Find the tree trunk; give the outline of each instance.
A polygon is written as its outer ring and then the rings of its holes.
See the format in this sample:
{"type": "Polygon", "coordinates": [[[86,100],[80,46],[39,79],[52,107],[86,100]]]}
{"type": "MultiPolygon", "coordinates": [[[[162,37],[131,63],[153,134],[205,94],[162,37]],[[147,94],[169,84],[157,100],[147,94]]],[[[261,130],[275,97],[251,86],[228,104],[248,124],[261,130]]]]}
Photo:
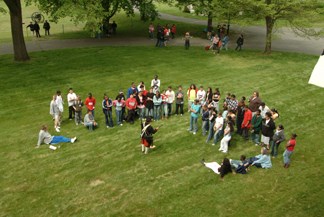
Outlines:
{"type": "Polygon", "coordinates": [[[14,53],[14,60],[17,61],[26,61],[30,59],[28,55],[24,39],[22,21],[22,13],[21,4],[20,0],[4,0],[10,12],[12,38],[14,53]]]}
{"type": "Polygon", "coordinates": [[[212,14],[210,11],[208,14],[207,29],[208,31],[212,31],[213,27],[212,26],[212,14]]]}
{"type": "Polygon", "coordinates": [[[271,53],[272,35],[272,32],[274,24],[274,20],[275,21],[271,16],[267,16],[265,17],[266,21],[266,43],[264,53],[269,54],[271,53]]]}

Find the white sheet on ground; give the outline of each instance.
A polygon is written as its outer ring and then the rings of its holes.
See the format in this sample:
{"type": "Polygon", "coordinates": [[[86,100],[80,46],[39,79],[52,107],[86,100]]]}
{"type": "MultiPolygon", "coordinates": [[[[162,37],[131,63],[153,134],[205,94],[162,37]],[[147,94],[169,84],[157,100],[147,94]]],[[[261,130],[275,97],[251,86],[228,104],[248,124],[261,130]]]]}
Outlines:
{"type": "Polygon", "coordinates": [[[217,162],[211,162],[209,163],[205,163],[205,166],[209,168],[215,172],[216,174],[220,174],[219,173],[218,169],[221,167],[217,162]]]}
{"type": "Polygon", "coordinates": [[[311,84],[324,88],[324,55],[321,55],[317,63],[314,68],[308,83],[311,84]]]}

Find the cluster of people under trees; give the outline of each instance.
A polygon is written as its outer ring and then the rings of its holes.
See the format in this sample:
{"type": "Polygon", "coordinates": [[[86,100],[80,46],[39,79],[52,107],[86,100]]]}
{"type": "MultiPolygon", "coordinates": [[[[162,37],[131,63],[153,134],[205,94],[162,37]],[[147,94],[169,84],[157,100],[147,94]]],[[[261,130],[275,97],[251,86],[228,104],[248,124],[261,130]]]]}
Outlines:
{"type": "MultiPolygon", "coordinates": [[[[30,24],[25,27],[28,28],[29,28],[33,35],[36,34],[36,37],[41,37],[40,32],[40,28],[39,24],[35,21],[34,23],[30,22],[30,24]]],[[[48,35],[49,37],[50,33],[50,27],[51,29],[50,25],[46,19],[43,25],[43,28],[45,32],[45,36],[48,35]]]]}
{"type": "MultiPolygon", "coordinates": [[[[168,118],[173,114],[182,116],[184,112],[185,97],[187,99],[188,111],[190,115],[190,123],[188,131],[195,135],[198,131],[198,120],[201,115],[201,127],[202,135],[206,137],[205,143],[212,141],[213,146],[220,142],[219,151],[227,153],[236,128],[236,134],[242,136],[243,139],[252,141],[256,146],[262,146],[262,156],[257,156],[249,159],[249,164],[244,163],[245,161],[242,156],[240,162],[234,161],[233,166],[237,172],[242,171],[242,165],[246,173],[250,165],[265,168],[271,168],[271,159],[268,153],[275,158],[278,154],[278,147],[285,140],[284,127],[281,123],[277,128],[275,122],[280,115],[276,109],[271,109],[261,100],[257,91],[254,91],[252,96],[247,101],[244,96],[239,100],[237,100],[235,94],[228,93],[222,101],[219,88],[213,89],[209,86],[206,91],[202,85],[198,89],[195,84],[191,84],[187,90],[183,90],[183,88],[180,84],[175,92],[170,85],[166,90],[161,90],[161,82],[156,74],[151,81],[149,91],[142,80],[137,86],[133,81],[125,94],[121,90],[114,99],[110,98],[105,92],[101,103],[101,107],[105,118],[105,124],[108,129],[114,127],[113,110],[115,110],[115,125],[122,126],[124,121],[133,124],[137,118],[141,120],[141,126],[142,130],[141,139],[142,149],[143,153],[147,154],[149,149],[154,148],[153,141],[153,134],[159,130],[151,126],[151,121],[157,121],[168,118]],[[237,164],[241,165],[236,168],[237,164]]],[[[68,120],[75,120],[75,125],[83,125],[92,131],[99,125],[95,118],[96,99],[90,92],[83,103],[80,96],[75,94],[71,87],[67,95],[67,100],[69,113],[68,120]],[[87,111],[84,117],[82,115],[82,107],[86,106],[87,111]]],[[[54,121],[54,128],[58,133],[61,129],[61,125],[63,109],[63,99],[59,90],[53,96],[50,106],[50,113],[54,121]]],[[[290,164],[290,157],[293,152],[297,135],[293,134],[286,146],[287,148],[284,154],[284,164],[287,169],[290,164]]],[[[43,125],[39,138],[38,145],[43,142],[50,144],[49,135],[43,136],[47,129],[43,125]]],[[[74,140],[62,139],[66,142],[74,142],[76,138],[74,140]]],[[[223,164],[226,164],[227,160],[225,158],[223,164]]],[[[58,143],[55,139],[53,143],[58,143]]]]}

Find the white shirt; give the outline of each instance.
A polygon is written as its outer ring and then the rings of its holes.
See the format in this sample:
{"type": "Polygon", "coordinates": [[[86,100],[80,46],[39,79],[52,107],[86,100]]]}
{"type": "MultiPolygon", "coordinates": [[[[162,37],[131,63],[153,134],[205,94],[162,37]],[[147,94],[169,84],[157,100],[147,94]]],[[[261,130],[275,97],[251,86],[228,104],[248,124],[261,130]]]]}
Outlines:
{"type": "Polygon", "coordinates": [[[160,80],[158,78],[157,80],[153,79],[151,82],[151,87],[156,86],[159,88],[161,83],[160,84],[160,80]]]}
{"type": "Polygon", "coordinates": [[[73,106],[75,100],[77,100],[77,97],[75,93],[74,92],[72,93],[68,93],[67,96],[68,106],[73,106]]]}
{"type": "Polygon", "coordinates": [[[198,90],[197,95],[198,100],[199,100],[202,104],[205,98],[206,94],[205,90],[198,90]]]}
{"type": "Polygon", "coordinates": [[[261,114],[260,112],[262,118],[264,119],[265,118],[265,114],[268,112],[270,112],[269,106],[268,108],[265,104],[264,110],[261,105],[259,108],[261,110],[261,114]]]}
{"type": "Polygon", "coordinates": [[[56,103],[61,113],[62,111],[63,113],[63,100],[61,95],[57,95],[56,99],[56,103]]]}
{"type": "Polygon", "coordinates": [[[173,102],[175,98],[175,94],[173,90],[169,91],[168,89],[165,94],[166,94],[168,98],[167,99],[167,103],[173,103],[173,102]]]}
{"type": "Polygon", "coordinates": [[[223,117],[217,117],[215,120],[215,126],[214,124],[215,129],[218,129],[217,132],[218,130],[223,128],[224,121],[223,117]]]}

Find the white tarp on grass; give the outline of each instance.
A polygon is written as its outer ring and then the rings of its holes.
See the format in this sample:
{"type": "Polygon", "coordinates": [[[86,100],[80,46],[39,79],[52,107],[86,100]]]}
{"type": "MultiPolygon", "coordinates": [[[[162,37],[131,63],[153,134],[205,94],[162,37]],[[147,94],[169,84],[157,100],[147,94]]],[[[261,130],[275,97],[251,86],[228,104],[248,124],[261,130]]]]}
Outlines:
{"type": "Polygon", "coordinates": [[[324,55],[321,55],[317,63],[314,68],[308,83],[311,84],[324,88],[324,55]]]}

